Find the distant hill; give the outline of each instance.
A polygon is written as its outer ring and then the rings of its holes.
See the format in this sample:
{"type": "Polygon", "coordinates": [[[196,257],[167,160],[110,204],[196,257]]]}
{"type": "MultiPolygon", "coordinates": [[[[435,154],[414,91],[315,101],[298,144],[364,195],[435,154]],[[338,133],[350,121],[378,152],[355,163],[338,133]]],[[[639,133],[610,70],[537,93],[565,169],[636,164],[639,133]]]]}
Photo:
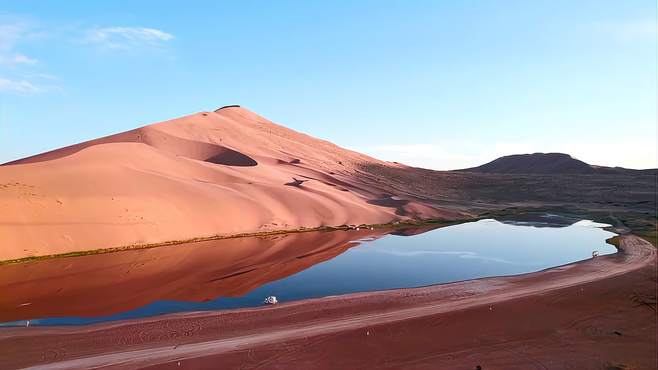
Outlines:
{"type": "Polygon", "coordinates": [[[622,174],[628,172],[649,171],[654,172],[657,170],[634,170],[617,167],[611,167],[595,166],[574,158],[567,154],[561,153],[534,153],[532,154],[520,154],[501,157],[483,165],[476,167],[459,170],[466,172],[493,173],[520,174],[622,174]]]}

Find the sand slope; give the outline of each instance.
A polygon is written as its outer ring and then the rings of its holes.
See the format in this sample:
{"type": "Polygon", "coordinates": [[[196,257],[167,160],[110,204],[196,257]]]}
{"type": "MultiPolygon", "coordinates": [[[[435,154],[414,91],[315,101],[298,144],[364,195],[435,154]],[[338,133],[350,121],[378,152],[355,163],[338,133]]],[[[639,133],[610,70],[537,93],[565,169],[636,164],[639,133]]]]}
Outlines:
{"type": "Polygon", "coordinates": [[[0,167],[0,260],[147,243],[153,243],[224,234],[363,223],[382,223],[411,218],[437,218],[452,219],[462,217],[460,213],[439,208],[409,192],[392,192],[385,177],[362,176],[360,169],[366,166],[403,167],[365,156],[277,125],[243,108],[229,107],[212,112],[203,112],[49,152],[9,163],[0,167]]]}

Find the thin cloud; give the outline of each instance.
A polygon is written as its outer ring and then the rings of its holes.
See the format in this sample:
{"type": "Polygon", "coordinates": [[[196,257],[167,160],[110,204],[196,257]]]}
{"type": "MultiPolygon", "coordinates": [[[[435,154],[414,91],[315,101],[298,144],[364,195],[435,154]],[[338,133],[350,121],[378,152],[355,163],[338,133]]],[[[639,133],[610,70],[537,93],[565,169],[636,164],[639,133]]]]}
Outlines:
{"type": "Polygon", "coordinates": [[[157,46],[163,43],[174,39],[173,35],[164,31],[152,28],[138,27],[109,27],[105,28],[95,28],[87,31],[86,42],[97,44],[104,48],[111,49],[130,49],[144,45],[157,46]]]}
{"type": "Polygon", "coordinates": [[[37,63],[37,59],[25,55],[16,51],[16,46],[23,40],[30,37],[28,24],[24,22],[7,22],[0,25],[0,64],[11,66],[22,64],[27,64],[29,65],[37,63]]]}
{"type": "Polygon", "coordinates": [[[56,88],[53,86],[42,86],[40,82],[43,78],[36,76],[32,71],[33,66],[40,63],[37,59],[27,55],[17,50],[26,42],[34,41],[40,37],[40,33],[35,31],[36,25],[32,22],[19,18],[5,17],[0,18],[0,67],[2,67],[2,76],[0,76],[0,92],[24,95],[39,93],[56,88]]]}
{"type": "Polygon", "coordinates": [[[26,94],[30,94],[43,92],[44,89],[28,81],[24,80],[13,80],[5,78],[0,77],[0,91],[7,92],[26,94]]]}
{"type": "Polygon", "coordinates": [[[16,64],[25,64],[32,65],[38,63],[38,59],[28,57],[22,54],[17,54],[13,56],[12,62],[16,64]]]}

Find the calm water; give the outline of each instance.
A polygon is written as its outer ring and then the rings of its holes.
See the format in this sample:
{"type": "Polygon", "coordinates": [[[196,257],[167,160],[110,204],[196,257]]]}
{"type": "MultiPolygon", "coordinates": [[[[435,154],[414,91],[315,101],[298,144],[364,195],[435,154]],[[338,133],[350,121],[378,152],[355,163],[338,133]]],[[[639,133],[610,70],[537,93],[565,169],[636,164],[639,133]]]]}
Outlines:
{"type": "MultiPolygon", "coordinates": [[[[601,255],[615,253],[616,249],[604,240],[615,235],[600,228],[601,224],[583,221],[564,227],[547,227],[543,224],[518,224],[503,223],[493,220],[473,222],[441,228],[411,236],[388,235],[374,240],[370,238],[359,240],[360,244],[331,259],[313,265],[289,276],[264,284],[238,297],[212,297],[210,301],[196,302],[157,300],[139,308],[110,315],[91,317],[68,317],[32,318],[30,325],[74,325],[121,319],[143,317],[174,312],[209,310],[253,306],[259,306],[266,296],[276,295],[280,302],[358,292],[430,285],[484,277],[527,273],[590,258],[593,250],[598,250],[601,255]]],[[[25,321],[15,321],[12,325],[25,325],[25,321]]],[[[122,294],[117,290],[108,294],[122,294]]]]}

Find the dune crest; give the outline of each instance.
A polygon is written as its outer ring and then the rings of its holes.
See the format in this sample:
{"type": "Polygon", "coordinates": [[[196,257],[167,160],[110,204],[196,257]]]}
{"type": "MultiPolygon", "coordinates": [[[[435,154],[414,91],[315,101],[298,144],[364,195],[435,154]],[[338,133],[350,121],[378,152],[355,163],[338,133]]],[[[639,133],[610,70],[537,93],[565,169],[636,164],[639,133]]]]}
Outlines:
{"type": "Polygon", "coordinates": [[[0,217],[0,260],[195,238],[217,235],[367,223],[383,223],[414,218],[432,218],[453,219],[463,217],[459,212],[440,208],[408,189],[391,189],[385,176],[362,173],[361,169],[373,166],[384,168],[401,166],[369,157],[275,124],[242,107],[228,106],[213,112],[202,112],[44,153],[5,164],[0,167],[0,204],[4,205],[0,217]]]}

